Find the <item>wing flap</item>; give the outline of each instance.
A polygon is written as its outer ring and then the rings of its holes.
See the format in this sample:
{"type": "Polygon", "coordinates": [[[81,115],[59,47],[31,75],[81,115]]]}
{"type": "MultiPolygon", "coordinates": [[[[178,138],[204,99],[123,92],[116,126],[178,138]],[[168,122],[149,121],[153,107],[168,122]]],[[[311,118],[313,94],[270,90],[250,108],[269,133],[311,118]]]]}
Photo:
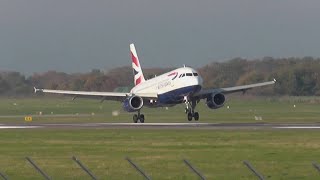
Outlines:
{"type": "MultiPolygon", "coordinates": [[[[113,92],[105,92],[85,91],[73,91],[61,90],[41,89],[34,88],[35,93],[41,92],[44,93],[58,94],[65,95],[74,96],[74,98],[82,97],[85,98],[91,98],[109,100],[116,100],[121,101],[125,99],[126,97],[131,96],[134,94],[129,93],[113,92]]],[[[135,93],[134,95],[136,95],[146,99],[156,99],[158,98],[157,94],[149,93],[135,93]]]]}
{"type": "Polygon", "coordinates": [[[228,94],[238,92],[245,92],[247,90],[258,87],[266,86],[275,84],[276,80],[271,81],[259,83],[246,85],[231,87],[223,88],[216,88],[204,90],[202,90],[194,95],[196,97],[204,98],[205,97],[209,94],[216,93],[221,93],[228,94]]]}
{"type": "Polygon", "coordinates": [[[259,83],[247,85],[238,86],[225,88],[222,88],[222,91],[225,92],[229,93],[243,91],[254,88],[259,87],[270,85],[271,85],[275,84],[276,80],[274,79],[275,80],[261,83],[259,83]]]}

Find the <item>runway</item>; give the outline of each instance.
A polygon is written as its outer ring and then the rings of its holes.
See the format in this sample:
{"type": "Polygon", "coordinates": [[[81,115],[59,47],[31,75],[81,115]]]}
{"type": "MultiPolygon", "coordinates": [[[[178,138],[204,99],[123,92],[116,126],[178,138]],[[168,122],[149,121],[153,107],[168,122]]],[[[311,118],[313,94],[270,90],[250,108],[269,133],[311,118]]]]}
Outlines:
{"type": "Polygon", "coordinates": [[[140,129],[200,129],[208,129],[217,130],[221,129],[228,130],[228,129],[233,130],[240,129],[238,130],[245,129],[253,130],[270,129],[280,130],[291,129],[297,129],[320,130],[320,123],[305,123],[301,124],[281,123],[282,124],[274,123],[201,123],[192,122],[188,123],[65,123],[67,124],[61,123],[43,124],[31,123],[29,125],[23,124],[0,124],[0,129],[32,129],[36,128],[41,129],[49,129],[47,128],[54,129],[52,128],[59,129],[140,129]]]}

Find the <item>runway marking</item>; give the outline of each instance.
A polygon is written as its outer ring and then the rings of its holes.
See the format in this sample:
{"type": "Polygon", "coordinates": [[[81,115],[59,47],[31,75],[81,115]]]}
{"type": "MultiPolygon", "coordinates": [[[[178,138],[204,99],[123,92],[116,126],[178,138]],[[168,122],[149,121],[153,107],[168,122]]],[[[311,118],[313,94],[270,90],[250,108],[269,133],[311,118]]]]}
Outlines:
{"type": "Polygon", "coordinates": [[[0,129],[21,129],[36,128],[40,128],[40,126],[0,126],[0,129]]]}
{"type": "Polygon", "coordinates": [[[185,123],[51,123],[39,123],[27,125],[23,124],[0,124],[0,129],[20,129],[43,128],[109,128],[128,128],[133,127],[140,128],[138,127],[145,128],[199,128],[222,129],[320,129],[320,123],[314,124],[316,123],[308,124],[285,124],[251,123],[206,123],[190,122],[185,123]]]}
{"type": "Polygon", "coordinates": [[[73,124],[67,123],[66,124],[62,123],[56,123],[54,124],[39,124],[42,126],[97,126],[101,125],[116,126],[192,126],[199,125],[203,126],[216,125],[220,123],[77,123],[73,124]]]}
{"type": "Polygon", "coordinates": [[[135,126],[139,125],[144,126],[185,126],[202,125],[206,126],[211,125],[215,125],[220,123],[96,123],[94,124],[101,125],[121,125],[119,126],[123,125],[126,126],[131,125],[135,126]]]}
{"type": "Polygon", "coordinates": [[[272,128],[283,129],[320,129],[320,126],[287,126],[283,127],[274,127],[272,128]]]}

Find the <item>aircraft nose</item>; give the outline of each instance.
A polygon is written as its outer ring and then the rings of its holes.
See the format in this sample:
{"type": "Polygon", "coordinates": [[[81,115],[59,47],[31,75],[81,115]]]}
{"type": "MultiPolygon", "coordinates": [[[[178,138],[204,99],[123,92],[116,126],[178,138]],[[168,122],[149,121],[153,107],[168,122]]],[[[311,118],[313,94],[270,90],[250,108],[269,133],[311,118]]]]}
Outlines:
{"type": "Polygon", "coordinates": [[[195,90],[194,88],[193,93],[198,92],[200,89],[201,91],[202,85],[203,82],[201,77],[195,77],[193,82],[195,83],[193,83],[195,90]]]}
{"type": "Polygon", "coordinates": [[[192,90],[195,92],[202,88],[203,85],[202,84],[203,82],[201,77],[195,77],[193,78],[188,81],[188,86],[190,86],[190,85],[194,87],[196,87],[196,89],[192,90]]]}
{"type": "Polygon", "coordinates": [[[201,87],[203,83],[203,79],[199,76],[197,76],[196,79],[196,83],[197,85],[201,85],[201,87]]]}

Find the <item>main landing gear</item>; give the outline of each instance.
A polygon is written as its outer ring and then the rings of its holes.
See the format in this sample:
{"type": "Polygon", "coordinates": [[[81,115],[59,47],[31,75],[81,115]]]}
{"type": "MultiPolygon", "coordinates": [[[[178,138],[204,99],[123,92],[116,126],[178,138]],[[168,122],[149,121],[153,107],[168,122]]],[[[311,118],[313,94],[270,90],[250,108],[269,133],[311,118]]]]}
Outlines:
{"type": "Polygon", "coordinates": [[[134,114],[133,117],[133,122],[136,123],[139,121],[142,123],[144,123],[145,118],[144,115],[145,114],[140,114],[140,111],[138,111],[138,114],[134,114]]]}
{"type": "Polygon", "coordinates": [[[189,102],[191,101],[186,101],[186,106],[187,106],[185,110],[185,112],[187,115],[187,117],[188,121],[192,121],[193,117],[195,121],[198,121],[199,119],[199,113],[197,112],[195,112],[195,108],[197,103],[197,101],[193,100],[194,101],[189,102]]]}
{"type": "Polygon", "coordinates": [[[197,112],[195,112],[191,110],[192,111],[188,110],[187,114],[186,112],[188,121],[192,121],[193,117],[195,121],[198,121],[199,119],[199,113],[197,112]]]}

